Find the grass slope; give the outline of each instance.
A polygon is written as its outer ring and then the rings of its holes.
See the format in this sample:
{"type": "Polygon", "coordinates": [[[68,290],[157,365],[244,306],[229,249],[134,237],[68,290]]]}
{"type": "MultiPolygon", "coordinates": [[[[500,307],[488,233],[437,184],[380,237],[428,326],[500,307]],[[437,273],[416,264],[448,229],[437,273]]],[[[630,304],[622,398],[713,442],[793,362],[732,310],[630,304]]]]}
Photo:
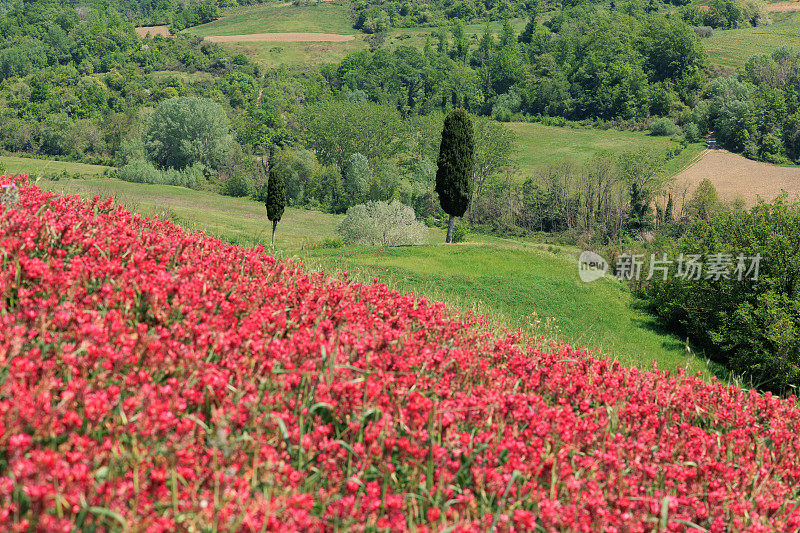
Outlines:
{"type": "Polygon", "coordinates": [[[266,68],[276,68],[282,65],[294,68],[311,68],[326,63],[338,63],[349,53],[362,50],[367,48],[367,43],[359,38],[351,41],[343,42],[238,42],[220,43],[233,53],[242,53],[252,61],[266,68]]]}
{"type": "MultiPolygon", "coordinates": [[[[654,359],[664,369],[687,366],[693,371],[706,369],[706,363],[700,359],[686,356],[683,343],[676,337],[659,333],[649,316],[632,308],[633,299],[627,290],[614,280],[609,279],[589,284],[582,283],[577,276],[577,249],[548,247],[542,244],[479,236],[464,244],[445,246],[443,231],[430,231],[431,246],[384,248],[348,247],[325,249],[317,246],[323,238],[333,237],[341,216],[288,208],[278,228],[277,238],[278,254],[283,257],[298,256],[311,267],[332,272],[347,271],[355,281],[369,282],[376,278],[395,288],[434,300],[441,300],[453,307],[489,315],[495,325],[518,327],[530,332],[599,349],[603,355],[648,369],[654,359]]],[[[126,183],[110,178],[38,183],[44,188],[85,196],[113,197],[131,209],[146,215],[159,213],[184,226],[242,245],[269,244],[269,232],[263,205],[250,200],[230,198],[177,187],[126,183]]]]}
{"type": "Polygon", "coordinates": [[[316,5],[306,6],[296,6],[289,4],[264,4],[231,8],[222,10],[220,18],[213,22],[189,28],[185,32],[200,36],[237,35],[276,32],[305,32],[347,34],[354,34],[358,31],[352,28],[347,7],[331,3],[321,3],[316,5]]]}
{"type": "Polygon", "coordinates": [[[0,161],[6,168],[7,172],[13,174],[26,173],[33,177],[53,176],[61,173],[65,171],[71,174],[79,174],[87,176],[100,175],[109,167],[98,165],[92,165],[80,163],[26,157],[10,156],[0,156],[0,161]]]}
{"type": "MultiPolygon", "coordinates": [[[[582,165],[600,152],[608,152],[615,154],[646,148],[661,153],[679,145],[666,137],[655,137],[643,132],[620,131],[620,130],[577,129],[549,126],[533,123],[509,123],[505,125],[517,134],[517,159],[522,175],[526,177],[549,165],[568,161],[575,165],[582,165]]],[[[667,163],[665,171],[668,175],[672,175],[686,168],[704,148],[702,144],[692,144],[667,163]]]]}
{"type": "MultiPolygon", "coordinates": [[[[41,181],[36,185],[49,190],[90,198],[96,195],[102,198],[113,197],[117,203],[124,205],[129,209],[147,216],[156,215],[173,221],[188,229],[205,232],[210,235],[243,246],[269,245],[271,225],[267,219],[264,205],[248,199],[222,196],[211,192],[197,191],[181,187],[131,183],[110,179],[97,179],[41,181]]],[[[322,239],[335,237],[335,229],[342,217],[300,209],[287,208],[277,234],[280,245],[292,250],[299,250],[322,239]]]]}
{"type": "Polygon", "coordinates": [[[598,350],[602,355],[647,369],[655,359],[661,368],[673,369],[685,365],[694,371],[708,369],[705,360],[686,356],[684,343],[676,337],[660,333],[651,316],[634,308],[634,299],[627,289],[611,278],[588,284],[579,280],[576,258],[580,250],[478,236],[471,242],[449,246],[443,245],[381,249],[367,248],[318,249],[306,252],[303,257],[308,264],[318,269],[353,272],[358,281],[368,282],[376,278],[398,289],[431,299],[444,301],[450,306],[489,315],[493,323],[522,329],[552,340],[561,340],[598,350]]]}
{"type": "Polygon", "coordinates": [[[771,25],[728,30],[714,30],[713,35],[701,42],[708,52],[710,63],[718,65],[733,68],[743,67],[747,60],[754,55],[763,54],[769,54],[780,47],[789,47],[800,50],[800,14],[793,14],[771,25]]]}

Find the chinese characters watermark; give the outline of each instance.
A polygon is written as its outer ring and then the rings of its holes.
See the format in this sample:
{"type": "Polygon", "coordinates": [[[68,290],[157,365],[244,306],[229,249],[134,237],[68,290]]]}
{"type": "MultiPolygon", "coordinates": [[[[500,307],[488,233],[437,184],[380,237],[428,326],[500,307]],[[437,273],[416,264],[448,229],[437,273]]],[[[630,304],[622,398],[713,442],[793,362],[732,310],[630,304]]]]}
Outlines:
{"type": "MultiPolygon", "coordinates": [[[[645,254],[633,254],[623,253],[618,257],[613,270],[615,277],[622,281],[636,281],[658,279],[665,281],[672,278],[690,281],[709,280],[715,281],[724,280],[758,280],[761,255],[748,256],[744,254],[712,253],[704,257],[700,254],[680,254],[675,258],[670,258],[665,254],[657,255],[651,253],[649,263],[645,261],[645,254]]],[[[579,259],[579,277],[587,283],[602,278],[609,269],[608,263],[596,253],[587,251],[582,253],[579,259]]]]}

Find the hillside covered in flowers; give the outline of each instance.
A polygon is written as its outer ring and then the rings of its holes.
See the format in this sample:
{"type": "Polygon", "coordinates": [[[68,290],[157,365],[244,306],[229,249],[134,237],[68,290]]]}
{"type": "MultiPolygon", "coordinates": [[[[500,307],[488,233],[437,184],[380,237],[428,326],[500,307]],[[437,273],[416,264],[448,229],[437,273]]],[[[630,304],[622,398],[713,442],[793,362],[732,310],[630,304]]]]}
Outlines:
{"type": "Polygon", "coordinates": [[[145,219],[98,199],[90,203],[46,193],[20,178],[1,180],[20,187],[0,209],[0,530],[194,530],[215,526],[220,530],[437,530],[654,531],[797,530],[800,525],[800,412],[795,401],[686,376],[627,368],[567,346],[540,347],[515,333],[493,334],[479,318],[458,315],[441,305],[395,292],[380,284],[360,285],[305,270],[298,264],[276,261],[262,250],[236,247],[155,219],[145,219]]]}

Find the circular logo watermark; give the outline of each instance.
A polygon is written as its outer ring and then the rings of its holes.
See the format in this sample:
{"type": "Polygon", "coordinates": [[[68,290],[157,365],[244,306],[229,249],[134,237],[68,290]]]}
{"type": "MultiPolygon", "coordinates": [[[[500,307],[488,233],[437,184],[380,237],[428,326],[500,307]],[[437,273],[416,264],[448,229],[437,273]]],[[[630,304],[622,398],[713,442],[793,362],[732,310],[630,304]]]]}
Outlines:
{"type": "Polygon", "coordinates": [[[608,272],[609,266],[608,262],[601,256],[595,252],[587,251],[583,251],[579,257],[578,265],[579,277],[584,282],[592,282],[602,278],[608,272]]]}

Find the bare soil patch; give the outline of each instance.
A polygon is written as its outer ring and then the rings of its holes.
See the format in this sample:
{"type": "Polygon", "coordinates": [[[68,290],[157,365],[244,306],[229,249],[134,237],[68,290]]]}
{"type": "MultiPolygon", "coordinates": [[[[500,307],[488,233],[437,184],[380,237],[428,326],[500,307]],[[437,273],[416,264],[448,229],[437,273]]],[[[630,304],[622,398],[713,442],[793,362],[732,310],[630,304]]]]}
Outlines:
{"type": "Polygon", "coordinates": [[[209,36],[204,39],[214,42],[327,42],[344,42],[356,39],[354,35],[346,35],[322,33],[268,33],[218,36],[209,36]]]}
{"type": "Polygon", "coordinates": [[[709,179],[716,189],[720,198],[726,202],[739,198],[743,198],[748,206],[754,205],[759,197],[770,202],[784,191],[788,191],[790,200],[800,198],[800,167],[784,167],[751,160],[723,149],[709,149],[695,164],[675,176],[674,194],[678,195],[677,201],[680,205],[682,193],[686,191],[686,199],[690,198],[697,185],[705,178],[709,179]]]}
{"type": "Polygon", "coordinates": [[[171,34],[168,26],[145,26],[143,27],[136,27],[135,30],[139,37],[143,38],[148,35],[153,36],[160,35],[158,36],[169,37],[173,34],[171,34]]]}
{"type": "Polygon", "coordinates": [[[774,12],[783,12],[787,13],[800,11],[800,1],[782,1],[778,2],[766,4],[767,11],[774,12]]]}

